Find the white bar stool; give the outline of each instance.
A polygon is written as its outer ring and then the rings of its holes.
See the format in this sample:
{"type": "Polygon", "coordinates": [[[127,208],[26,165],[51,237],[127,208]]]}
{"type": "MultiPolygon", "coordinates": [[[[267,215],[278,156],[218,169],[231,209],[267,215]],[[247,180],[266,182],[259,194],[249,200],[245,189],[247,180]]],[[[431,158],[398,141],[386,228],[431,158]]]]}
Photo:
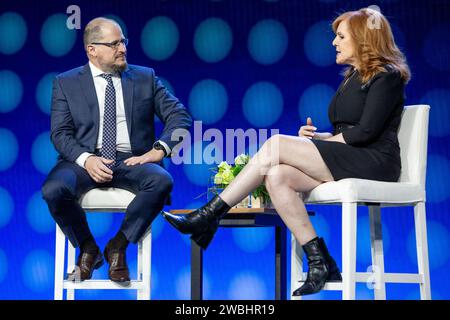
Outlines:
{"type": "MultiPolygon", "coordinates": [[[[416,283],[420,285],[420,295],[423,301],[431,298],[425,204],[426,199],[425,182],[426,175],[429,105],[404,106],[398,137],[401,151],[402,172],[398,182],[385,182],[350,178],[321,184],[306,195],[304,201],[308,204],[337,204],[342,206],[342,282],[330,282],[325,285],[324,290],[334,290],[343,291],[343,300],[355,300],[355,282],[374,283],[375,300],[386,300],[386,294],[385,283],[416,283]],[[418,274],[392,273],[385,273],[381,223],[381,207],[413,206],[418,264],[418,274]],[[364,205],[369,207],[369,213],[372,260],[372,272],[361,273],[356,271],[356,243],[357,205],[364,205]]],[[[291,291],[305,281],[306,276],[303,272],[302,248],[292,235],[291,268],[291,291]]],[[[301,298],[290,296],[295,301],[301,298]]]]}
{"type": "MultiPolygon", "coordinates": [[[[137,275],[137,279],[131,281],[129,286],[125,287],[119,285],[109,280],[88,280],[81,282],[76,282],[65,280],[64,266],[66,241],[68,246],[67,263],[67,273],[72,272],[76,263],[76,250],[66,238],[61,229],[56,224],[55,277],[54,300],[62,300],[65,289],[67,292],[67,300],[74,300],[75,296],[75,290],[108,289],[120,289],[137,290],[137,300],[150,300],[151,278],[151,227],[147,230],[138,243],[137,275]]],[[[136,195],[124,189],[114,188],[97,188],[89,191],[80,199],[81,206],[87,212],[125,212],[128,206],[136,195]]]]}

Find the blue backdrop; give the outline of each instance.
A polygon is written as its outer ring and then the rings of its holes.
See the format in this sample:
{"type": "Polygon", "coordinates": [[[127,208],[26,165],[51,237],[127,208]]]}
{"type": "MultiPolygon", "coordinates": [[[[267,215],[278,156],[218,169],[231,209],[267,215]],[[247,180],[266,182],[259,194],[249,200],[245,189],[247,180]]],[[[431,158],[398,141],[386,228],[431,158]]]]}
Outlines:
{"type": "MultiPolygon", "coordinates": [[[[56,160],[56,153],[49,140],[51,83],[55,74],[87,63],[82,43],[82,30],[66,29],[66,8],[73,3],[81,8],[81,28],[95,16],[110,16],[120,23],[129,39],[128,59],[130,63],[153,67],[167,86],[189,109],[196,120],[202,120],[204,129],[217,127],[224,132],[228,128],[278,128],[282,134],[295,134],[308,115],[320,130],[328,130],[327,105],[341,80],[339,66],[335,65],[335,51],[331,44],[333,36],[329,23],[341,12],[376,4],[391,21],[397,42],[408,58],[413,77],[406,89],[407,104],[431,104],[427,184],[427,213],[432,295],[434,299],[450,299],[450,232],[450,189],[446,185],[450,179],[450,124],[450,1],[438,0],[386,1],[281,0],[165,1],[0,1],[0,299],[52,299],[53,291],[55,225],[40,194],[40,186],[56,160]]],[[[256,229],[220,230],[205,255],[205,299],[274,299],[273,229],[256,229]]],[[[189,241],[158,217],[153,226],[152,299],[189,299],[189,241]]],[[[417,272],[412,208],[391,208],[382,213],[387,272],[417,272]]],[[[172,208],[195,208],[206,201],[206,196],[195,199],[206,191],[210,173],[206,164],[180,166],[165,161],[175,180],[172,208]]],[[[336,207],[311,207],[318,212],[312,219],[319,233],[323,236],[340,265],[340,209],[336,207]]],[[[119,227],[122,215],[87,215],[94,234],[102,248],[119,227]]],[[[359,209],[357,269],[364,272],[371,263],[367,210],[359,209]]],[[[388,299],[419,299],[418,285],[390,284],[386,287],[388,299]]],[[[99,291],[77,292],[77,298],[94,299],[135,299],[135,292],[99,291]]],[[[373,291],[360,283],[356,289],[358,299],[373,298],[373,291]]],[[[321,292],[308,299],[339,299],[338,292],[321,292]]],[[[129,261],[133,276],[136,264],[135,247],[130,246],[129,261]]],[[[94,273],[96,278],[107,278],[107,266],[94,273]]]]}

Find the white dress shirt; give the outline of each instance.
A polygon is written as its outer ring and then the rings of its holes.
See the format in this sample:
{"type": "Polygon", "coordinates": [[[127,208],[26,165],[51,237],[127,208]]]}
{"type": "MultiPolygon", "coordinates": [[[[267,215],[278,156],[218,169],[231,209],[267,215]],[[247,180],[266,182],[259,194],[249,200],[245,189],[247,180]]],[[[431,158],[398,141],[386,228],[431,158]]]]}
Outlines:
{"type": "MultiPolygon", "coordinates": [[[[120,75],[113,75],[112,80],[116,94],[116,127],[117,131],[116,150],[122,152],[131,152],[131,146],[128,131],[125,112],[123,94],[120,75]]],[[[96,149],[101,149],[102,145],[103,127],[105,100],[105,93],[107,84],[107,80],[101,77],[101,74],[105,73],[90,62],[89,64],[93,78],[99,107],[99,130],[97,140],[96,149]]],[[[84,168],[84,165],[87,158],[93,154],[85,152],[76,159],[77,164],[84,168]]]]}

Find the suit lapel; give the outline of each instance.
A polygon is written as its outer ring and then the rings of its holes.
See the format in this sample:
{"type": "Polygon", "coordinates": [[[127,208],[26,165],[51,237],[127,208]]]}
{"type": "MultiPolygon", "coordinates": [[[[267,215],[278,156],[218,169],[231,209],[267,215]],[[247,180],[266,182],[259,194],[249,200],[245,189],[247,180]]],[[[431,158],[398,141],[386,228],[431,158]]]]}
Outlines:
{"type": "Polygon", "coordinates": [[[134,89],[131,72],[128,70],[124,71],[121,76],[121,81],[124,101],[124,105],[126,117],[127,126],[130,139],[131,139],[131,132],[133,104],[133,95],[134,89]]]}
{"type": "Polygon", "coordinates": [[[86,64],[80,72],[79,74],[79,78],[82,91],[85,97],[93,119],[95,126],[96,136],[98,136],[99,124],[99,111],[98,100],[93,79],[92,74],[90,70],[89,64],[86,64]]]}

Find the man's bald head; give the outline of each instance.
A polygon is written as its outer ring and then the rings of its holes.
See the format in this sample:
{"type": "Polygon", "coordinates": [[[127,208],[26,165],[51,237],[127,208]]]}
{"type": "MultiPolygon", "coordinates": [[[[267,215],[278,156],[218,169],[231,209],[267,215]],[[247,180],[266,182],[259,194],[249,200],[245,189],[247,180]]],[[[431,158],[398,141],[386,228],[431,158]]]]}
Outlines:
{"type": "Polygon", "coordinates": [[[122,34],[121,26],[115,21],[111,19],[100,17],[92,20],[87,24],[84,30],[83,39],[85,49],[90,43],[96,42],[101,42],[104,36],[105,29],[113,27],[117,27],[122,34]]]}
{"type": "Polygon", "coordinates": [[[105,18],[95,18],[88,23],[85,28],[83,39],[85,49],[90,62],[91,62],[98,68],[105,72],[112,73],[125,71],[127,67],[126,54],[127,53],[126,44],[121,28],[118,23],[113,20],[105,18]]]}

